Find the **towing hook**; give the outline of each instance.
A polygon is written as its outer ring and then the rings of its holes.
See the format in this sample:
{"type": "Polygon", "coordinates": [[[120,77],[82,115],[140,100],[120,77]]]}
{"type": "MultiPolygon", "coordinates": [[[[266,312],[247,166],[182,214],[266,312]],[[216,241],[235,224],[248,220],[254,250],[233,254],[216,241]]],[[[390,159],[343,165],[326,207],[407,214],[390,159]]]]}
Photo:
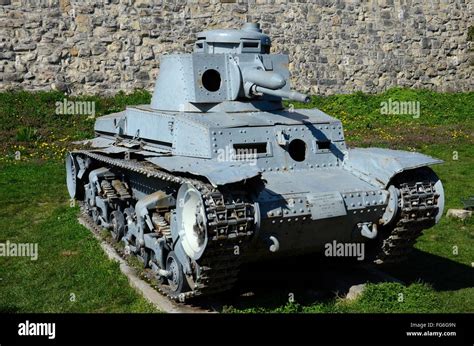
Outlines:
{"type": "Polygon", "coordinates": [[[377,234],[378,234],[377,225],[376,223],[372,223],[372,229],[369,228],[370,224],[371,223],[364,223],[360,226],[359,226],[361,229],[361,235],[369,239],[373,239],[376,238],[377,234]]]}
{"type": "Polygon", "coordinates": [[[279,249],[280,245],[278,239],[274,236],[270,236],[269,239],[271,243],[270,248],[269,246],[269,251],[272,252],[277,252],[279,249]]]}

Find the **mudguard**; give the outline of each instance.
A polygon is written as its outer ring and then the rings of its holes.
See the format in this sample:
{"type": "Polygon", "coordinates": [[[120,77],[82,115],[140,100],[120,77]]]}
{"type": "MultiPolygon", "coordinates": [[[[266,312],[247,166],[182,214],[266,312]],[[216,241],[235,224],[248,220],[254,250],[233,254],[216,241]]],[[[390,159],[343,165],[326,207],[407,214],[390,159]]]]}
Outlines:
{"type": "Polygon", "coordinates": [[[258,176],[261,172],[257,165],[253,165],[249,162],[239,161],[218,161],[207,159],[188,157],[182,157],[174,156],[172,157],[163,156],[159,157],[147,158],[146,160],[171,172],[191,173],[195,175],[206,177],[213,186],[223,185],[241,181],[258,176]]]}
{"type": "Polygon", "coordinates": [[[358,148],[348,150],[347,154],[344,161],[343,167],[362,179],[377,186],[386,187],[393,176],[403,171],[429,165],[439,164],[444,161],[419,153],[379,148],[358,148]]]}

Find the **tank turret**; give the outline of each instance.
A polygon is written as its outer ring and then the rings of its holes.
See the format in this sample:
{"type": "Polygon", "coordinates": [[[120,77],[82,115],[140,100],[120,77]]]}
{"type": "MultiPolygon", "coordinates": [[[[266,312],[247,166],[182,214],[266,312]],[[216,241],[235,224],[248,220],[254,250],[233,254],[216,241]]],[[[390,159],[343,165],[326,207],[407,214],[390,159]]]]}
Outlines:
{"type": "Polygon", "coordinates": [[[243,111],[249,110],[248,104],[265,109],[282,109],[281,99],[285,98],[303,102],[309,102],[309,96],[290,90],[290,85],[288,65],[288,55],[282,54],[270,54],[271,41],[267,35],[263,34],[258,24],[248,23],[239,30],[224,29],[207,31],[199,33],[194,48],[194,52],[190,54],[176,54],[166,55],[161,58],[160,73],[156,83],[151,105],[156,110],[208,112],[214,109],[220,111],[228,109],[243,111]],[[215,106],[222,103],[219,108],[215,106]]]}

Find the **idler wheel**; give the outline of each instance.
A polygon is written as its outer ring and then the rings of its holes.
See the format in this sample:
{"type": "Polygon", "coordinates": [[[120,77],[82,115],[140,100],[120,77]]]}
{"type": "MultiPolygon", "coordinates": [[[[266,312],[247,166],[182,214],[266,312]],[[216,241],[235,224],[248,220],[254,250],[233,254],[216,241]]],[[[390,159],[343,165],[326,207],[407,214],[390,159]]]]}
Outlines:
{"type": "Polygon", "coordinates": [[[80,180],[77,176],[79,171],[79,167],[77,162],[73,155],[69,153],[66,158],[66,180],[68,192],[71,198],[72,199],[82,200],[84,193],[80,180]]]}

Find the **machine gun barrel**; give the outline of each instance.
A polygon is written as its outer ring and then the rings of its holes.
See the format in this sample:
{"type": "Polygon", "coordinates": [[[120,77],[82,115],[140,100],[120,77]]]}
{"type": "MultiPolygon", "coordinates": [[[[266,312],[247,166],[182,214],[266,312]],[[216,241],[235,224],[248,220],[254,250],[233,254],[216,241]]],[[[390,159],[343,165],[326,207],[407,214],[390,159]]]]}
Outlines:
{"type": "Polygon", "coordinates": [[[310,97],[307,95],[294,91],[274,90],[263,87],[256,85],[254,85],[253,91],[257,93],[260,93],[279,97],[286,98],[292,100],[307,103],[311,102],[310,101],[310,97]]]}

